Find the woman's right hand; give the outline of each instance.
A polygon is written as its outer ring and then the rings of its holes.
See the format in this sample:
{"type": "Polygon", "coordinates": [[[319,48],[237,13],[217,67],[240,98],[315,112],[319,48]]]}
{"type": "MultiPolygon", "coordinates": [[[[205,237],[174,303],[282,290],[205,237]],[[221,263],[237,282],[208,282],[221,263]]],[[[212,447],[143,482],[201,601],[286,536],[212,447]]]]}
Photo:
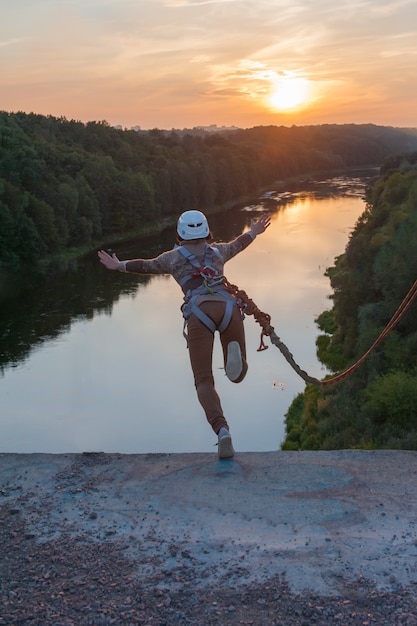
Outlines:
{"type": "Polygon", "coordinates": [[[103,250],[98,251],[98,256],[100,261],[107,269],[112,270],[123,270],[123,264],[118,258],[114,252],[112,255],[103,250]]]}
{"type": "Polygon", "coordinates": [[[271,218],[269,214],[265,213],[258,219],[251,219],[251,226],[250,231],[256,236],[264,232],[269,226],[271,222],[271,218]]]}

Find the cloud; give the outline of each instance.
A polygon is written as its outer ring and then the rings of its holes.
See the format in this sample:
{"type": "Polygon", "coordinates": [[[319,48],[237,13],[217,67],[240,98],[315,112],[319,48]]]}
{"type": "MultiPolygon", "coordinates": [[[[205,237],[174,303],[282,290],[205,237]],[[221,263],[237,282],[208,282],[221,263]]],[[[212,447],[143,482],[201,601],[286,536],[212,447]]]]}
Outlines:
{"type": "Polygon", "coordinates": [[[12,39],[0,41],[0,48],[5,48],[10,46],[17,45],[23,42],[24,40],[24,38],[12,38],[12,39]]]}
{"type": "Polygon", "coordinates": [[[387,16],[389,17],[400,12],[404,9],[411,7],[415,9],[415,0],[395,0],[391,1],[378,3],[373,4],[371,8],[372,12],[376,15],[387,16]]]}

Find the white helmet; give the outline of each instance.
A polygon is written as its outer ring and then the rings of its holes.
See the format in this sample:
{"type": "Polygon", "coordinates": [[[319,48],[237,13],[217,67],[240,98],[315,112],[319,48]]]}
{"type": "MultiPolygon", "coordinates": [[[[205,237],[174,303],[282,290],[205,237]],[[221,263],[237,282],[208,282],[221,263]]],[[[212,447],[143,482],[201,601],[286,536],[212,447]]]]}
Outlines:
{"type": "Polygon", "coordinates": [[[177,232],[180,238],[184,240],[188,240],[204,238],[208,237],[209,233],[209,228],[207,219],[202,212],[195,210],[190,210],[181,214],[178,220],[177,227],[177,232]]]}

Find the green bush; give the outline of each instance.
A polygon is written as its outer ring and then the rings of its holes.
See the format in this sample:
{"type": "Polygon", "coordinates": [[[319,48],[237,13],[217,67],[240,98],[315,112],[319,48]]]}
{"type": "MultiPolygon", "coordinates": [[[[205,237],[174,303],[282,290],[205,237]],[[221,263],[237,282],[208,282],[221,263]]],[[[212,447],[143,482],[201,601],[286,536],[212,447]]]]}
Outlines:
{"type": "Polygon", "coordinates": [[[375,422],[382,424],[387,424],[400,428],[415,429],[417,426],[417,377],[415,373],[413,374],[402,371],[394,371],[389,373],[379,376],[369,383],[365,391],[365,396],[367,401],[367,405],[375,422]]]}

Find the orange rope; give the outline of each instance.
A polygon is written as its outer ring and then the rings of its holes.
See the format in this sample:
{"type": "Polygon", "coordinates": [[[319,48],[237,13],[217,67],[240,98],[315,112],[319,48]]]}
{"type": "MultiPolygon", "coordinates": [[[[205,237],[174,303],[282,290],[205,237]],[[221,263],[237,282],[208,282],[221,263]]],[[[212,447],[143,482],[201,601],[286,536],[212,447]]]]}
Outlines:
{"type": "Polygon", "coordinates": [[[389,322],[376,340],[358,361],[341,373],[329,379],[320,382],[322,386],[338,382],[346,377],[358,368],[396,325],[400,320],[409,308],[417,294],[417,280],[416,280],[389,322]]]}

